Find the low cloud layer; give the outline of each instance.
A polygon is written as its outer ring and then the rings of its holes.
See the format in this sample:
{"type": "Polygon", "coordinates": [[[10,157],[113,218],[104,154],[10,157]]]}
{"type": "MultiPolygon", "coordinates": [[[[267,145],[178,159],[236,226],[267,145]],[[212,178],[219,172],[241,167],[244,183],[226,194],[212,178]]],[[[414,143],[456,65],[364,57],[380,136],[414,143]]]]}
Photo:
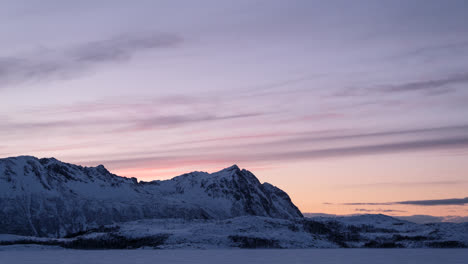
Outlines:
{"type": "Polygon", "coordinates": [[[442,205],[463,205],[468,204],[468,196],[464,198],[442,199],[440,200],[424,200],[408,201],[398,202],[398,204],[417,205],[427,206],[442,205]]]}
{"type": "Polygon", "coordinates": [[[468,197],[464,198],[455,198],[449,199],[427,200],[423,200],[401,201],[397,202],[375,203],[344,203],[341,205],[349,205],[353,206],[360,205],[408,205],[425,206],[429,206],[450,205],[463,205],[468,204],[468,197]]]}
{"type": "Polygon", "coordinates": [[[383,209],[369,209],[361,208],[357,208],[354,210],[358,212],[369,213],[386,213],[403,212],[407,212],[403,210],[383,209]]]}

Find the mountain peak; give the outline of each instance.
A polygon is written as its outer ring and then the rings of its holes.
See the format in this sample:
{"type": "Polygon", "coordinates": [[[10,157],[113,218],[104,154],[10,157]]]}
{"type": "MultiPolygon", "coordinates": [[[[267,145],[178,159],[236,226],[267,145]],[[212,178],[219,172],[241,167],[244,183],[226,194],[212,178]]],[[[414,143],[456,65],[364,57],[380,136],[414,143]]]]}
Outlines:
{"type": "Polygon", "coordinates": [[[58,163],[64,163],[60,161],[53,157],[49,157],[51,158],[43,158],[39,159],[35,158],[36,159],[43,164],[58,163]]]}
{"type": "Polygon", "coordinates": [[[106,173],[110,173],[105,167],[104,165],[100,164],[97,166],[96,165],[96,169],[101,172],[106,173]]]}
{"type": "Polygon", "coordinates": [[[220,171],[238,171],[241,169],[235,164],[231,166],[223,169],[220,171]]]}

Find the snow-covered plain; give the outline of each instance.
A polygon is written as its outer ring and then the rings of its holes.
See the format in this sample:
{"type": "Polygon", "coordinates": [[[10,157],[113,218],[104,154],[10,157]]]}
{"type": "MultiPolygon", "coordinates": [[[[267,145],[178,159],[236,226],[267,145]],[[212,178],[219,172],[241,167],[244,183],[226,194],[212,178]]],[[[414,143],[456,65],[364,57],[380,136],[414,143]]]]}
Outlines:
{"type": "Polygon", "coordinates": [[[448,264],[466,264],[468,260],[468,250],[464,249],[310,249],[280,250],[244,250],[240,249],[218,250],[108,250],[90,251],[55,249],[46,249],[39,247],[33,247],[29,248],[22,246],[10,248],[6,251],[0,251],[0,263],[4,264],[25,263],[45,264],[64,263],[70,264],[87,263],[91,264],[150,263],[264,263],[272,264],[279,263],[324,263],[337,264],[344,263],[348,264],[359,263],[386,264],[404,263],[419,264],[437,264],[441,263],[448,264]]]}

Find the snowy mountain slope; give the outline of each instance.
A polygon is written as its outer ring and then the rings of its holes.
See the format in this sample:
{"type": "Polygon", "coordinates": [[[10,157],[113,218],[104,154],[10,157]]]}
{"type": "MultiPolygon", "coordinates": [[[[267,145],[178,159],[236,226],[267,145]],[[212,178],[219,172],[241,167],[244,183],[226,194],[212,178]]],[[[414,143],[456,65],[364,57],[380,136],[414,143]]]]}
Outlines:
{"type": "Polygon", "coordinates": [[[303,216],[291,201],[288,195],[279,189],[267,183],[261,184],[253,174],[234,165],[216,173],[194,172],[182,175],[166,181],[139,182],[134,178],[120,177],[109,172],[102,165],[95,167],[85,167],[64,163],[52,158],[42,159],[26,156],[12,158],[0,159],[0,233],[25,235],[58,237],[103,225],[119,222],[156,218],[211,219],[222,219],[239,216],[250,215],[289,219],[303,216]]]}
{"type": "Polygon", "coordinates": [[[172,220],[160,219],[140,220],[122,224],[117,232],[120,236],[136,238],[140,237],[167,234],[168,238],[164,242],[159,248],[223,248],[227,247],[286,248],[335,248],[339,246],[324,238],[317,236],[313,236],[306,232],[304,230],[301,220],[293,220],[252,216],[244,216],[223,220],[192,220],[186,221],[179,219],[170,219],[172,220]]]}
{"type": "Polygon", "coordinates": [[[120,223],[70,235],[65,238],[26,237],[7,235],[0,235],[0,247],[18,244],[34,244],[56,246],[78,249],[131,248],[141,248],[139,247],[172,249],[185,248],[200,248],[204,249],[236,247],[245,248],[336,248],[340,246],[329,240],[326,234],[314,234],[310,232],[308,223],[304,218],[286,219],[256,216],[242,216],[228,219],[146,219],[120,223]]]}
{"type": "Polygon", "coordinates": [[[159,193],[164,196],[176,200],[190,201],[197,204],[203,205],[208,208],[214,214],[215,218],[224,218],[236,216],[249,215],[269,216],[276,218],[287,218],[302,217],[301,212],[292,203],[288,195],[281,190],[267,183],[261,184],[255,176],[250,172],[246,170],[241,170],[235,165],[233,166],[211,174],[203,172],[193,172],[176,177],[168,181],[155,181],[147,184],[146,189],[153,193],[159,193]]]}

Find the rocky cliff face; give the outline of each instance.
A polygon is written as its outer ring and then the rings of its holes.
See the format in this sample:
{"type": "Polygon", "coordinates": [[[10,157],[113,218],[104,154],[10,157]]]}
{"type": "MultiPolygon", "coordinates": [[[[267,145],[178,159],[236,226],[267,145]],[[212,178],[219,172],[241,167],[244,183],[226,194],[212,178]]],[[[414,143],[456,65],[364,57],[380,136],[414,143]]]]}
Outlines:
{"type": "Polygon", "coordinates": [[[208,219],[223,219],[239,216],[250,215],[289,219],[302,217],[301,213],[291,201],[286,193],[267,183],[261,184],[253,174],[246,170],[241,170],[235,165],[215,173],[197,172],[188,173],[166,181],[139,182],[134,178],[120,177],[109,172],[102,165],[95,167],[85,167],[64,163],[52,158],[48,159],[38,159],[33,157],[23,156],[14,158],[0,159],[0,233],[40,236],[60,237],[101,225],[142,219],[161,218],[208,219]]]}

